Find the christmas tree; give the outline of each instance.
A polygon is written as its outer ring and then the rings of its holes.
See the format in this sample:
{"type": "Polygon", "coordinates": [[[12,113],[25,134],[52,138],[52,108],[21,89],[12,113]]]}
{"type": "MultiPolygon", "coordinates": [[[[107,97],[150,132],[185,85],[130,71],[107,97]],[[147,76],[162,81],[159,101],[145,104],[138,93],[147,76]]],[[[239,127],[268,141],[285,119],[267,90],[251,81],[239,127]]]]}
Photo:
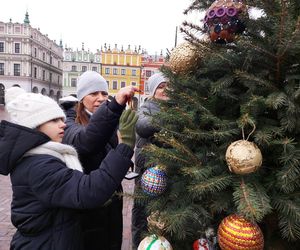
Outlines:
{"type": "Polygon", "coordinates": [[[153,117],[153,122],[162,129],[154,137],[161,144],[148,146],[145,151],[150,160],[146,166],[158,165],[167,175],[167,189],[156,198],[145,194],[141,202],[145,202],[151,217],[150,233],[160,234],[167,238],[175,250],[191,249],[195,240],[207,237],[207,229],[213,227],[219,243],[226,238],[224,245],[218,244],[214,248],[229,249],[300,249],[300,51],[300,0],[272,0],[242,1],[226,0],[208,1],[196,0],[184,11],[187,15],[193,11],[205,11],[205,18],[197,24],[184,22],[181,29],[186,38],[186,44],[180,49],[171,51],[169,66],[165,66],[161,70],[170,78],[169,102],[161,103],[161,112],[153,117]],[[223,219],[233,214],[259,227],[262,231],[264,246],[233,248],[227,246],[226,240],[237,240],[232,236],[220,233],[220,225],[223,219]],[[227,150],[232,143],[237,141],[242,143],[241,148],[233,147],[233,151],[227,150]],[[250,154],[255,159],[243,159],[250,154]]]}

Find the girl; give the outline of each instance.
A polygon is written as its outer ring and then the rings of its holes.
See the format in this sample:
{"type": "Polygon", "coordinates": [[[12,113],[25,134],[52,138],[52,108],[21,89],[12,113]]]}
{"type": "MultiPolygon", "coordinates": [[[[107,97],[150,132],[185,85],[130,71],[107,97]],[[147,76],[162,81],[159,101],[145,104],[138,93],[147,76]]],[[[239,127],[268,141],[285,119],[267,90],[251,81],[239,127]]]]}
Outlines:
{"type": "Polygon", "coordinates": [[[83,249],[83,235],[80,227],[78,211],[98,207],[107,202],[121,182],[132,163],[131,158],[133,154],[132,145],[134,145],[134,128],[137,118],[133,110],[127,110],[122,114],[120,122],[120,133],[122,142],[106,156],[99,167],[88,175],[84,174],[75,149],[70,146],[61,144],[65,127],[65,115],[56,102],[50,98],[40,94],[28,93],[22,93],[8,102],[6,108],[10,116],[11,122],[2,120],[0,126],[0,173],[6,175],[10,174],[13,193],[11,208],[11,215],[12,223],[17,229],[11,243],[11,250],[54,249],[83,249]]]}

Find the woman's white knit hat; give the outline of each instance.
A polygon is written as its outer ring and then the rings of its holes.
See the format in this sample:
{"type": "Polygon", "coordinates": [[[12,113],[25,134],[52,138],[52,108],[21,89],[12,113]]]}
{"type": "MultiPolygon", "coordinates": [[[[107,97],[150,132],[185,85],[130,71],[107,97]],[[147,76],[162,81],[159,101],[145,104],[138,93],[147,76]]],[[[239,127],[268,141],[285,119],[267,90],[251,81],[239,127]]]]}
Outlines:
{"type": "MultiPolygon", "coordinates": [[[[66,119],[65,115],[63,111],[55,101],[49,97],[45,96],[41,94],[31,93],[20,93],[16,94],[15,98],[8,98],[9,100],[6,104],[6,109],[10,116],[10,122],[18,124],[30,128],[35,128],[49,121],[57,118],[61,118],[66,119]]],[[[9,93],[12,91],[6,91],[9,93]]],[[[7,101],[7,96],[5,96],[5,97],[7,101]]]]}
{"type": "Polygon", "coordinates": [[[160,83],[165,82],[169,82],[169,79],[164,76],[161,72],[160,72],[153,74],[148,80],[148,84],[150,95],[150,96],[154,96],[156,90],[160,83]]]}
{"type": "Polygon", "coordinates": [[[108,85],[106,80],[98,73],[94,71],[86,71],[78,78],[77,87],[77,97],[78,101],[81,101],[85,96],[95,92],[102,91],[109,93],[108,92],[108,85]]]}

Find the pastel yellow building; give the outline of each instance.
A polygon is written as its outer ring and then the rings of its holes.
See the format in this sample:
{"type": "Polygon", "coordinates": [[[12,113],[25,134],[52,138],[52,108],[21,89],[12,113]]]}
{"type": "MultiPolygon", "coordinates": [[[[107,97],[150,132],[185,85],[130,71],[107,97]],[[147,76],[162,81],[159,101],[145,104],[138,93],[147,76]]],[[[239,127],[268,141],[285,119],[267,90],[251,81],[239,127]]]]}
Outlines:
{"type": "Polygon", "coordinates": [[[141,65],[142,55],[141,50],[136,48],[132,50],[129,45],[125,51],[122,46],[122,49],[118,49],[116,43],[115,46],[112,50],[109,46],[104,45],[104,49],[101,48],[101,75],[107,80],[109,89],[109,93],[112,97],[121,88],[126,86],[131,85],[135,86],[139,88],[141,79],[141,65]]]}

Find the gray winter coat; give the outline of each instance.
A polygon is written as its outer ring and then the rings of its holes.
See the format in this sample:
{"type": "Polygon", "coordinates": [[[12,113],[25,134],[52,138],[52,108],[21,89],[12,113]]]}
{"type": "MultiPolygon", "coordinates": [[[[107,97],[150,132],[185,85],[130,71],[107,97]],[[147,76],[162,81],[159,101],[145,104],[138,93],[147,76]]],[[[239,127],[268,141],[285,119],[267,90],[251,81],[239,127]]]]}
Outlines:
{"type": "Polygon", "coordinates": [[[155,127],[152,122],[152,116],[160,111],[160,109],[159,105],[155,100],[151,99],[149,99],[141,106],[138,113],[139,117],[137,122],[136,125],[136,139],[135,160],[136,170],[140,175],[144,172],[144,168],[145,162],[146,161],[145,157],[142,153],[142,148],[146,145],[150,143],[151,143],[153,137],[156,132],[159,132],[159,128],[155,127]]]}

